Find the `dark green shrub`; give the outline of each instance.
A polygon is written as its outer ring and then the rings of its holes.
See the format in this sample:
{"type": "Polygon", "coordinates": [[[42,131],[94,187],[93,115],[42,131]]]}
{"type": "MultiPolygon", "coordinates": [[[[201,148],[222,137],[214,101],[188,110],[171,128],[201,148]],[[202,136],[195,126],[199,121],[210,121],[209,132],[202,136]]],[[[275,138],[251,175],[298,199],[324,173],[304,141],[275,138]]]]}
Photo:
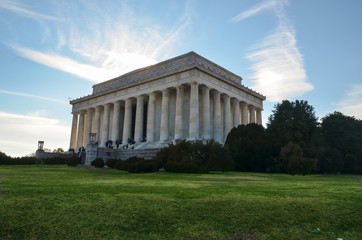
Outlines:
{"type": "Polygon", "coordinates": [[[209,140],[203,147],[203,150],[206,154],[208,167],[210,171],[224,171],[222,172],[230,171],[234,169],[234,162],[229,153],[228,150],[218,143],[213,140],[209,140]]]}
{"type": "Polygon", "coordinates": [[[0,152],[0,165],[8,165],[11,161],[12,158],[9,156],[2,152],[0,152]]]}
{"type": "Polygon", "coordinates": [[[351,154],[346,154],[345,159],[343,174],[344,173],[361,174],[362,172],[362,156],[355,156],[351,154]]]}
{"type": "Polygon", "coordinates": [[[126,171],[126,164],[123,163],[125,162],[121,160],[117,160],[115,165],[115,169],[119,170],[126,171]]]}
{"type": "Polygon", "coordinates": [[[42,163],[45,164],[49,165],[54,164],[66,164],[66,158],[59,157],[56,157],[52,158],[47,158],[41,159],[42,163]]]}
{"type": "Polygon", "coordinates": [[[138,161],[132,162],[133,163],[128,163],[127,170],[130,173],[140,173],[151,172],[150,164],[145,161],[144,159],[138,158],[138,161]]]}
{"type": "Polygon", "coordinates": [[[41,162],[38,158],[34,157],[22,157],[18,158],[12,158],[18,163],[16,164],[23,165],[29,165],[40,164],[41,162]]]}
{"type": "Polygon", "coordinates": [[[209,171],[207,167],[207,166],[200,165],[195,162],[187,161],[189,160],[185,160],[180,162],[173,161],[167,162],[164,166],[167,172],[182,173],[208,173],[209,171]]]}
{"type": "Polygon", "coordinates": [[[318,164],[321,173],[333,173],[342,172],[342,171],[344,167],[344,158],[343,153],[339,150],[335,148],[326,147],[322,152],[318,158],[318,164]]]}
{"type": "Polygon", "coordinates": [[[137,156],[133,156],[135,157],[132,157],[124,161],[123,162],[123,168],[122,170],[128,171],[129,166],[133,164],[138,162],[140,160],[137,156]]]}
{"type": "Polygon", "coordinates": [[[99,158],[97,158],[91,162],[91,166],[93,166],[97,168],[103,168],[105,165],[103,159],[99,158]]]}
{"type": "Polygon", "coordinates": [[[34,157],[29,157],[27,156],[23,157],[19,157],[13,158],[9,156],[2,152],[0,152],[0,165],[29,165],[40,164],[41,162],[38,158],[34,157]]]}
{"type": "Polygon", "coordinates": [[[29,165],[40,164],[41,162],[38,158],[34,157],[24,157],[18,158],[20,157],[14,158],[13,158],[9,157],[11,158],[6,158],[0,159],[0,165],[29,165]]]}
{"type": "Polygon", "coordinates": [[[301,147],[297,144],[290,142],[288,144],[281,149],[280,158],[280,162],[281,166],[287,173],[292,174],[301,174],[303,175],[317,172],[318,168],[317,167],[317,160],[313,158],[305,158],[301,147]]]}
{"type": "Polygon", "coordinates": [[[73,167],[77,166],[80,161],[79,158],[75,157],[71,157],[73,158],[67,158],[65,161],[65,163],[69,166],[73,166],[73,167]]]}
{"type": "MultiPolygon", "coordinates": [[[[244,171],[263,172],[267,170],[265,169],[272,167],[267,165],[267,159],[274,156],[273,152],[274,148],[268,134],[265,129],[261,125],[255,124],[249,124],[247,125],[240,125],[236,128],[233,128],[228,135],[225,143],[224,148],[228,150],[235,164],[235,170],[240,171],[244,171]]],[[[280,151],[279,149],[275,151],[276,157],[280,151]]]]}
{"type": "Polygon", "coordinates": [[[234,162],[227,149],[223,148],[222,145],[212,140],[203,143],[202,141],[195,141],[177,140],[175,144],[171,143],[168,147],[161,149],[152,160],[153,169],[159,170],[157,169],[164,168],[170,172],[199,173],[205,173],[211,171],[228,171],[234,169],[234,162]]]}
{"type": "Polygon", "coordinates": [[[108,159],[106,163],[106,167],[107,166],[111,168],[115,168],[117,161],[117,159],[108,159]]]}
{"type": "Polygon", "coordinates": [[[139,158],[135,156],[126,160],[123,162],[125,170],[126,170],[130,173],[144,173],[155,172],[155,170],[153,168],[152,161],[143,159],[144,158],[139,158]]]}

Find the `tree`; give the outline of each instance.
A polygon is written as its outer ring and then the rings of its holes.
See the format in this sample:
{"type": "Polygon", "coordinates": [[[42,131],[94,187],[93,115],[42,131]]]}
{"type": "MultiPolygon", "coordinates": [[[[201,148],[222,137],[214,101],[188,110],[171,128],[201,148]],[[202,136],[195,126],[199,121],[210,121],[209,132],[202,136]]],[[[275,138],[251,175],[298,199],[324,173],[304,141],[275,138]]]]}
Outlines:
{"type": "Polygon", "coordinates": [[[59,149],[55,149],[54,148],[53,153],[64,153],[64,150],[61,148],[57,148],[59,149]]]}
{"type": "Polygon", "coordinates": [[[295,143],[289,142],[288,144],[281,149],[280,155],[279,164],[282,169],[290,174],[301,174],[303,175],[316,172],[317,170],[317,161],[316,159],[308,158],[304,157],[303,151],[301,147],[295,143]]]}
{"type": "Polygon", "coordinates": [[[269,139],[268,135],[263,126],[256,124],[249,124],[247,125],[240,125],[236,128],[233,128],[228,135],[225,143],[225,147],[230,153],[235,162],[235,169],[239,171],[247,171],[262,172],[266,171],[267,165],[267,158],[271,157],[273,152],[272,143],[269,139]]]}
{"type": "Polygon", "coordinates": [[[325,141],[330,147],[339,149],[345,154],[353,154],[362,153],[361,149],[362,143],[362,121],[357,119],[353,117],[347,116],[339,112],[335,112],[332,114],[328,114],[326,117],[322,118],[322,135],[325,141]]]}
{"type": "MultiPolygon", "coordinates": [[[[346,116],[339,112],[335,112],[332,114],[328,114],[326,117],[322,118],[322,136],[324,140],[331,149],[337,149],[333,151],[336,153],[340,151],[342,156],[334,154],[329,153],[329,157],[333,159],[337,159],[344,162],[343,172],[350,173],[361,173],[362,169],[362,121],[357,119],[354,117],[346,116]]],[[[340,167],[339,171],[343,170],[340,167]]]]}
{"type": "Polygon", "coordinates": [[[295,102],[291,102],[287,100],[283,100],[282,103],[278,103],[273,111],[273,114],[269,117],[267,127],[267,131],[273,135],[274,140],[278,141],[280,146],[284,146],[289,142],[293,142],[299,144],[297,145],[304,146],[310,144],[317,138],[318,132],[318,119],[315,115],[315,112],[313,106],[309,105],[307,101],[301,100],[296,100],[295,102]]]}

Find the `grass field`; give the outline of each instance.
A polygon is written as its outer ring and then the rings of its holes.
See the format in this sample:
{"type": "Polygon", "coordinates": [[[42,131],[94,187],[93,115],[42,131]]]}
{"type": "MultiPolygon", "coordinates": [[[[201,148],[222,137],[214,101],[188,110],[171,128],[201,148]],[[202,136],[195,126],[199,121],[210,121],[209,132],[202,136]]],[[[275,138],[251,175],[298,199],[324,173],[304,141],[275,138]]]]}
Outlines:
{"type": "Polygon", "coordinates": [[[42,166],[0,166],[0,239],[261,239],[362,239],[362,176],[340,175],[295,176],[276,174],[238,173],[186,174],[157,173],[153,174],[132,174],[111,169],[97,169],[88,167],[42,166]]]}

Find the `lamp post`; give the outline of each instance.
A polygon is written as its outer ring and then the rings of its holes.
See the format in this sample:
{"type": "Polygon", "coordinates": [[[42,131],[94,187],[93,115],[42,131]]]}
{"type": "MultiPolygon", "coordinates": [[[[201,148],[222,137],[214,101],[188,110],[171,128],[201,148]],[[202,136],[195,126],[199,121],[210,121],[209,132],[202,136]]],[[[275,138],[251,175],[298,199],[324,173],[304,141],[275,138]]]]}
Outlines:
{"type": "Polygon", "coordinates": [[[96,137],[96,133],[90,133],[90,143],[93,144],[95,143],[96,137]]]}
{"type": "Polygon", "coordinates": [[[44,142],[45,141],[38,141],[38,150],[43,150],[44,142]]]}

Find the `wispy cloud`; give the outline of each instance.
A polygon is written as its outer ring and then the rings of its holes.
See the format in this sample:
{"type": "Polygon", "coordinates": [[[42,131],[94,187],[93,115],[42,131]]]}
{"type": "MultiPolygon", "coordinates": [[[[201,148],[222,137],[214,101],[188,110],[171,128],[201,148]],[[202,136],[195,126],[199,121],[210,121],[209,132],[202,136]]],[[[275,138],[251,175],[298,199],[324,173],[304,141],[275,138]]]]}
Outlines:
{"type": "Polygon", "coordinates": [[[29,115],[25,115],[13,114],[5,112],[0,112],[0,130],[1,134],[0,145],[0,151],[12,156],[23,156],[35,152],[37,148],[37,142],[41,140],[45,141],[45,147],[47,148],[54,149],[60,147],[66,150],[70,146],[66,146],[69,141],[69,134],[63,134],[66,133],[70,133],[70,127],[66,125],[58,120],[49,118],[42,117],[29,115]]]}
{"type": "Polygon", "coordinates": [[[63,18],[60,18],[44,14],[39,13],[26,9],[27,8],[23,6],[17,2],[9,0],[1,0],[0,3],[0,8],[6,9],[23,17],[36,19],[37,20],[46,20],[62,22],[67,20],[63,18]]]}
{"type": "Polygon", "coordinates": [[[267,1],[257,5],[250,9],[242,12],[236,16],[231,19],[234,22],[238,22],[250,17],[259,13],[267,9],[272,9],[276,6],[277,2],[273,0],[269,1],[267,1]]]}
{"type": "Polygon", "coordinates": [[[350,116],[354,116],[362,120],[362,84],[358,84],[360,85],[355,85],[351,86],[346,95],[343,101],[342,101],[337,104],[338,106],[338,110],[350,116]]]}
{"type": "Polygon", "coordinates": [[[81,78],[95,82],[99,82],[103,80],[111,78],[112,73],[105,69],[98,67],[93,66],[89,64],[80,63],[68,57],[61,56],[56,54],[45,53],[18,46],[10,46],[21,56],[44,65],[72,74],[81,78]]]}
{"type": "Polygon", "coordinates": [[[289,22],[285,14],[284,6],[289,2],[282,0],[267,0],[262,3],[257,5],[252,8],[241,13],[233,18],[232,21],[239,22],[266,10],[273,10],[278,20],[278,26],[274,32],[261,40],[250,49],[246,57],[254,63],[251,67],[253,71],[251,78],[253,82],[253,88],[267,96],[267,100],[274,102],[280,101],[284,99],[299,97],[305,93],[313,89],[313,85],[307,82],[307,76],[303,62],[303,57],[297,46],[294,28],[289,22]]]}
{"type": "Polygon", "coordinates": [[[35,95],[24,93],[9,91],[4,90],[0,90],[0,93],[11,95],[21,96],[26,97],[34,98],[44,100],[56,102],[66,104],[70,104],[67,101],[53,98],[46,97],[35,95]]]}
{"type": "Polygon", "coordinates": [[[116,15],[109,14],[106,10],[102,11],[103,6],[99,6],[93,3],[86,7],[82,6],[71,6],[71,11],[69,6],[61,6],[59,12],[63,9],[69,9],[59,15],[66,14],[66,18],[72,22],[72,25],[57,24],[54,36],[58,37],[57,45],[47,51],[31,49],[24,46],[9,44],[20,56],[50,67],[64,71],[90,81],[99,82],[113,78],[130,71],[139,68],[157,63],[157,60],[164,57],[168,57],[170,51],[176,43],[180,41],[182,33],[191,25],[191,18],[186,9],[184,15],[180,17],[180,21],[172,31],[163,30],[159,25],[150,23],[147,19],[139,16],[134,16],[132,10],[130,10],[126,4],[113,6],[119,10],[116,15]]]}

